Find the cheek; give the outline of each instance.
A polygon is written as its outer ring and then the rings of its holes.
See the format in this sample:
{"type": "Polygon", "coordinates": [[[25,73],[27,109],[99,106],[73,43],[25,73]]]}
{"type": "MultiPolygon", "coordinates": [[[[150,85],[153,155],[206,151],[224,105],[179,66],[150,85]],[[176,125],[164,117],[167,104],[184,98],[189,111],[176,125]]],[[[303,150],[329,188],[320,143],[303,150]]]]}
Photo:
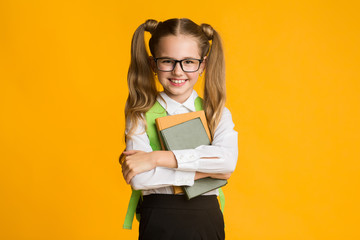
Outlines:
{"type": "Polygon", "coordinates": [[[188,78],[193,80],[197,80],[199,76],[199,73],[197,72],[193,72],[195,73],[189,73],[187,74],[188,78]]]}
{"type": "Polygon", "coordinates": [[[169,75],[168,73],[159,71],[158,74],[158,78],[159,80],[166,79],[170,76],[169,75]]]}

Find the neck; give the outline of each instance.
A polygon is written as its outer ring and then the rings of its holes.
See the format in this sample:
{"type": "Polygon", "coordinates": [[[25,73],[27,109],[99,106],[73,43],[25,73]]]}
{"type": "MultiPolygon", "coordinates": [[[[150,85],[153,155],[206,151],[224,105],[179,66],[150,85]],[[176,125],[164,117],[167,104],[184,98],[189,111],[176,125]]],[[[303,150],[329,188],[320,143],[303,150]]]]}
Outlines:
{"type": "Polygon", "coordinates": [[[190,93],[181,95],[174,95],[165,90],[163,91],[173,100],[181,104],[182,104],[191,96],[192,92],[192,90],[190,93]]]}

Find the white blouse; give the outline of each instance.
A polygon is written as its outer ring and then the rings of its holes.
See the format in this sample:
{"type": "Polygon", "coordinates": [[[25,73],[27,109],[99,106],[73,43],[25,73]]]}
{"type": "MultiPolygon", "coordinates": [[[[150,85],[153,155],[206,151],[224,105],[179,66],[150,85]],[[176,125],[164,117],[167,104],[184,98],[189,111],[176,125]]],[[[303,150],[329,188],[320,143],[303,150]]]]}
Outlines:
{"type": "MultiPolygon", "coordinates": [[[[237,133],[234,129],[234,125],[230,111],[226,108],[224,108],[221,119],[217,128],[211,145],[204,145],[200,146],[195,149],[177,150],[173,151],[177,161],[178,168],[173,168],[157,167],[149,171],[138,174],[132,178],[130,183],[133,188],[137,190],[142,190],[143,195],[156,194],[173,194],[173,185],[178,186],[186,185],[191,186],[194,182],[195,172],[214,173],[230,173],[234,171],[237,162],[238,152],[238,144],[237,133]],[[215,158],[206,158],[208,157],[217,157],[215,158]]],[[[169,97],[163,92],[160,93],[162,100],[159,96],[157,100],[166,110],[168,115],[172,115],[191,112],[195,111],[194,101],[199,96],[194,90],[191,95],[182,105],[169,97]]],[[[135,134],[127,141],[126,150],[139,150],[147,152],[152,152],[149,139],[145,131],[145,125],[139,124],[136,129],[135,134]]],[[[214,190],[204,195],[218,194],[218,190],[214,190]]],[[[130,128],[128,123],[127,127],[126,132],[130,128]]]]}

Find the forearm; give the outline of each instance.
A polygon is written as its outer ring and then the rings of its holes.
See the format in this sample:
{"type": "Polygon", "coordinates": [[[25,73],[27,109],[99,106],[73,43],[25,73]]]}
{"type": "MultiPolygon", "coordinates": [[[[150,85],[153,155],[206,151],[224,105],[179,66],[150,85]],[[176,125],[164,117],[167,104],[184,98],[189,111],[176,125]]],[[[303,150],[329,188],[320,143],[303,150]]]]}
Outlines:
{"type": "Polygon", "coordinates": [[[167,168],[157,167],[157,168],[137,175],[133,177],[130,183],[133,188],[137,190],[143,190],[160,188],[170,186],[192,186],[195,180],[204,178],[209,177],[220,179],[229,179],[231,174],[211,174],[207,173],[195,172],[181,171],[167,168]]]}
{"type": "Polygon", "coordinates": [[[148,152],[148,153],[140,151],[127,151],[123,153],[127,156],[122,164],[124,177],[127,183],[131,184],[134,189],[142,189],[140,190],[152,189],[175,185],[176,186],[181,186],[186,185],[191,186],[195,180],[208,177],[223,179],[228,179],[231,174],[219,174],[190,171],[184,171],[176,169],[176,160],[174,154],[170,151],[160,151],[148,152]]]}
{"type": "Polygon", "coordinates": [[[177,152],[178,160],[172,151],[155,151],[148,153],[151,157],[150,158],[155,162],[154,167],[162,167],[174,169],[178,170],[191,171],[196,171],[204,173],[208,173],[207,175],[218,173],[230,173],[234,171],[237,160],[237,151],[235,155],[234,152],[228,152],[226,148],[215,146],[201,146],[200,148],[192,150],[186,150],[181,152],[177,152]],[[189,160],[184,160],[184,158],[189,160]]]}
{"type": "MultiPolygon", "coordinates": [[[[156,167],[163,167],[172,169],[176,170],[177,166],[177,161],[175,156],[172,151],[155,151],[151,153],[148,154],[153,154],[153,156],[156,160],[156,167]]],[[[197,171],[195,174],[194,180],[209,177],[215,178],[228,179],[233,171],[233,167],[229,166],[231,167],[225,169],[222,173],[217,167],[214,172],[206,172],[197,171]]],[[[207,159],[213,161],[220,161],[222,160],[217,157],[208,157],[207,159]]],[[[206,159],[200,159],[203,161],[206,161],[206,159]]],[[[177,169],[179,173],[181,170],[177,169]]]]}
{"type": "Polygon", "coordinates": [[[178,170],[191,171],[195,171],[207,173],[229,173],[234,171],[237,161],[237,148],[231,149],[224,147],[215,146],[209,145],[211,146],[201,146],[196,149],[183,150],[173,151],[177,161],[178,170]]]}
{"type": "Polygon", "coordinates": [[[146,172],[140,173],[133,177],[130,183],[133,188],[139,190],[155,189],[158,188],[170,186],[184,186],[182,185],[190,186],[194,184],[195,172],[179,171],[173,169],[158,167],[154,169],[146,172]]]}
{"type": "Polygon", "coordinates": [[[217,173],[209,173],[197,172],[196,171],[194,180],[196,180],[209,177],[219,179],[229,179],[231,175],[231,173],[223,173],[225,174],[217,173]]]}
{"type": "Polygon", "coordinates": [[[154,151],[148,154],[151,154],[153,159],[154,159],[156,167],[176,168],[178,167],[177,164],[177,162],[175,156],[172,151],[154,151]]]}

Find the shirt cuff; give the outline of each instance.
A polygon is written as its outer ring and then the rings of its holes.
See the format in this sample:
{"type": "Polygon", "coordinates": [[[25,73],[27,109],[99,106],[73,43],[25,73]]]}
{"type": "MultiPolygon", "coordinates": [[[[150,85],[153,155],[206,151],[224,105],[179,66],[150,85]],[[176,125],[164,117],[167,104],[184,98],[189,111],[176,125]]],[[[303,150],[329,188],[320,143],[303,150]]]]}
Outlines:
{"type": "Polygon", "coordinates": [[[192,186],[194,184],[195,172],[181,171],[175,171],[175,180],[174,185],[177,186],[184,186],[184,185],[188,186],[192,186]]]}
{"type": "Polygon", "coordinates": [[[177,165],[179,170],[194,170],[198,169],[198,162],[197,160],[201,158],[195,149],[187,149],[185,150],[174,150],[172,151],[177,161],[177,165]]]}

